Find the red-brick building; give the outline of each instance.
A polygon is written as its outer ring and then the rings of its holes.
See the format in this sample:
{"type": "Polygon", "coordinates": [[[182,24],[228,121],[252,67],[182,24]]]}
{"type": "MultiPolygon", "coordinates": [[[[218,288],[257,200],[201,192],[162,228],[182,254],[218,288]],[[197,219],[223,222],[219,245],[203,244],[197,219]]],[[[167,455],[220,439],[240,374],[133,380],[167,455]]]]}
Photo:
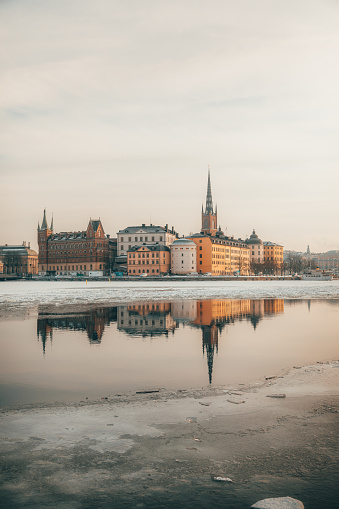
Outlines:
{"type": "Polygon", "coordinates": [[[109,273],[110,264],[109,247],[110,241],[109,236],[105,235],[101,220],[94,220],[90,219],[87,229],[83,231],[53,233],[53,217],[49,228],[46,218],[46,210],[44,210],[43,220],[41,226],[38,224],[39,266],[39,275],[69,275],[73,276],[80,275],[89,276],[104,275],[109,273]]]}

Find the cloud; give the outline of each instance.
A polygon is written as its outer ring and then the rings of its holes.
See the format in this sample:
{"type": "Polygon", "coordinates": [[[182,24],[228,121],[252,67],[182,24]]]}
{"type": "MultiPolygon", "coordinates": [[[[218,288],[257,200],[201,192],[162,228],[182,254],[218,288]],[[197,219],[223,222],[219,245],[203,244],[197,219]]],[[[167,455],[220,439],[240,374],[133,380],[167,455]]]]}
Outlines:
{"type": "MultiPolygon", "coordinates": [[[[2,174],[7,174],[9,179],[18,178],[16,196],[19,201],[31,178],[39,183],[39,188],[30,188],[31,203],[38,202],[51,185],[40,182],[43,175],[58,189],[57,197],[53,197],[55,212],[68,206],[61,193],[69,195],[64,183],[77,184],[87,196],[94,178],[114,187],[117,181],[124,191],[137,182],[139,192],[133,191],[133,200],[121,193],[114,195],[118,210],[127,207],[118,229],[135,220],[136,211],[144,208],[143,200],[147,199],[147,209],[164,207],[168,215],[173,214],[177,229],[191,231],[192,214],[187,221],[173,209],[173,196],[177,195],[179,208],[185,206],[178,188],[183,184],[188,193],[197,191],[196,179],[203,177],[207,164],[214,164],[215,188],[219,192],[217,182],[232,182],[243,200],[242,215],[234,220],[235,228],[245,231],[247,218],[252,211],[246,211],[246,203],[251,203],[255,186],[257,199],[256,212],[263,224],[268,201],[281,198],[275,187],[279,181],[286,182],[285,208],[293,214],[301,213],[289,191],[293,178],[303,190],[303,182],[310,181],[306,195],[315,197],[319,191],[318,178],[330,180],[332,189],[338,189],[338,120],[339,50],[337,28],[339,20],[339,10],[336,4],[327,0],[268,1],[162,1],[90,2],[86,0],[49,2],[33,0],[29,3],[3,2],[0,7],[3,24],[1,46],[6,48],[1,61],[0,121],[3,126],[0,136],[0,162],[2,174]],[[274,186],[262,185],[261,179],[269,174],[274,186]],[[161,187],[165,178],[169,195],[166,200],[161,187]],[[161,203],[156,200],[156,192],[162,195],[161,203]]],[[[73,195],[72,204],[87,213],[80,195],[73,195]]],[[[224,200],[236,205],[235,199],[226,187],[222,195],[224,200]]],[[[324,219],[314,213],[312,220],[319,230],[324,219]]],[[[98,204],[108,215],[109,205],[99,200],[98,204]]],[[[8,193],[4,204],[11,210],[11,199],[8,193]]],[[[284,242],[292,237],[286,226],[284,242]]],[[[304,221],[305,236],[312,228],[304,221]]],[[[334,204],[328,212],[335,216],[334,204]]],[[[32,210],[30,221],[37,221],[32,210]]],[[[5,223],[4,236],[10,234],[5,223]]],[[[195,195],[189,202],[194,207],[195,195]]],[[[275,234],[271,229],[271,241],[275,234]]]]}

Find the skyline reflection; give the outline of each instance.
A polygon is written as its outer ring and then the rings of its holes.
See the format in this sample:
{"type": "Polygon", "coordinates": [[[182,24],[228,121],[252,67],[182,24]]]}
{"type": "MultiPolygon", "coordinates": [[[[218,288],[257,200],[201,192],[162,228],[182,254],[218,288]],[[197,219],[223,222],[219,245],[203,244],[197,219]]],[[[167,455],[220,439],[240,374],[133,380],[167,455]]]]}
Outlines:
{"type": "Polygon", "coordinates": [[[41,341],[44,357],[46,353],[46,344],[48,340],[52,343],[54,329],[86,333],[90,345],[100,345],[106,328],[115,323],[118,330],[131,337],[152,338],[173,335],[180,325],[202,330],[202,352],[204,357],[206,352],[209,384],[212,383],[214,356],[218,353],[220,333],[228,326],[243,321],[249,322],[255,331],[259,323],[266,317],[284,313],[284,299],[209,299],[207,300],[178,300],[170,302],[151,302],[110,307],[100,307],[80,312],[51,314],[39,310],[37,322],[37,339],[41,341]]]}

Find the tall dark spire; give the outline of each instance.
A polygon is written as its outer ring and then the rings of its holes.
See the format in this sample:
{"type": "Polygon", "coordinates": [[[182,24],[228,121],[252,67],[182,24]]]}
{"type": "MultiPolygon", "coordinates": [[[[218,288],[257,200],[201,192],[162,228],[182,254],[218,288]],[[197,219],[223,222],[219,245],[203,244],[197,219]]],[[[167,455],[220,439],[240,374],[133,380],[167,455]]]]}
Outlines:
{"type": "Polygon", "coordinates": [[[205,214],[214,214],[213,209],[213,205],[211,188],[210,173],[210,169],[208,169],[208,179],[207,190],[206,203],[205,214]]]}
{"type": "Polygon", "coordinates": [[[50,229],[53,231],[53,215],[52,213],[52,217],[50,229]]]}
{"type": "Polygon", "coordinates": [[[42,220],[41,230],[45,230],[49,228],[48,227],[46,217],[46,209],[44,209],[43,222],[42,220]]]}

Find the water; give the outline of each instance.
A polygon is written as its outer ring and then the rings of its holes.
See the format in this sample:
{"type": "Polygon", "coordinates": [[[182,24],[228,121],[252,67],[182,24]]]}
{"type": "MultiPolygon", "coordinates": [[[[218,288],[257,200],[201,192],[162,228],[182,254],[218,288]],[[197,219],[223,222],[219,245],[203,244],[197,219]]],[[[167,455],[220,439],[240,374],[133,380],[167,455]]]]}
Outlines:
{"type": "Polygon", "coordinates": [[[74,401],[86,398],[96,398],[139,390],[200,388],[209,385],[228,385],[251,382],[269,375],[282,373],[294,366],[338,358],[339,299],[332,298],[338,295],[339,282],[304,282],[288,281],[266,282],[202,282],[176,283],[166,281],[157,283],[143,282],[132,283],[38,282],[7,282],[0,285],[0,341],[2,354],[0,364],[0,405],[7,405],[57,401],[74,401]],[[244,298],[245,294],[261,296],[266,298],[244,298]],[[304,293],[316,298],[302,299],[304,293]],[[278,294],[280,298],[271,298],[278,294]]]}
{"type": "MultiPolygon", "coordinates": [[[[68,402],[161,388],[186,389],[213,386],[236,386],[286,372],[289,368],[338,358],[339,281],[323,282],[283,281],[246,282],[172,281],[153,282],[33,282],[21,281],[0,283],[0,404],[12,406],[57,401],[68,402]]],[[[289,404],[289,412],[280,423],[274,411],[267,410],[259,424],[268,430],[251,434],[256,425],[250,412],[248,420],[237,420],[236,415],[228,417],[224,433],[210,435],[197,425],[184,423],[171,433],[171,425],[166,428],[167,440],[134,436],[134,448],[124,456],[97,452],[78,428],[68,430],[72,420],[81,414],[71,406],[71,413],[62,405],[57,432],[60,441],[55,448],[44,449],[40,430],[46,426],[47,417],[54,422],[59,407],[3,412],[4,421],[30,423],[38,411],[43,417],[28,439],[15,435],[17,440],[2,440],[2,483],[0,494],[4,507],[113,507],[211,508],[226,507],[241,509],[265,497],[293,496],[303,501],[307,509],[336,508],[338,498],[335,454],[337,435],[333,398],[311,400],[314,407],[305,417],[299,408],[308,398],[293,403],[293,398],[287,398],[278,404],[289,404]],[[231,475],[235,482],[227,485],[211,482],[211,473],[231,475]],[[202,433],[201,454],[190,447],[195,433],[202,433]],[[140,480],[137,475],[144,468],[153,472],[140,480]],[[81,434],[79,440],[71,442],[69,432],[81,434]],[[176,457],[185,457],[187,461],[176,463],[176,457]]],[[[82,410],[97,413],[97,408],[104,412],[105,405],[85,405],[82,410]]],[[[100,437],[113,429],[103,421],[100,437]]],[[[121,405],[115,417],[130,410],[130,405],[121,405]]]]}

